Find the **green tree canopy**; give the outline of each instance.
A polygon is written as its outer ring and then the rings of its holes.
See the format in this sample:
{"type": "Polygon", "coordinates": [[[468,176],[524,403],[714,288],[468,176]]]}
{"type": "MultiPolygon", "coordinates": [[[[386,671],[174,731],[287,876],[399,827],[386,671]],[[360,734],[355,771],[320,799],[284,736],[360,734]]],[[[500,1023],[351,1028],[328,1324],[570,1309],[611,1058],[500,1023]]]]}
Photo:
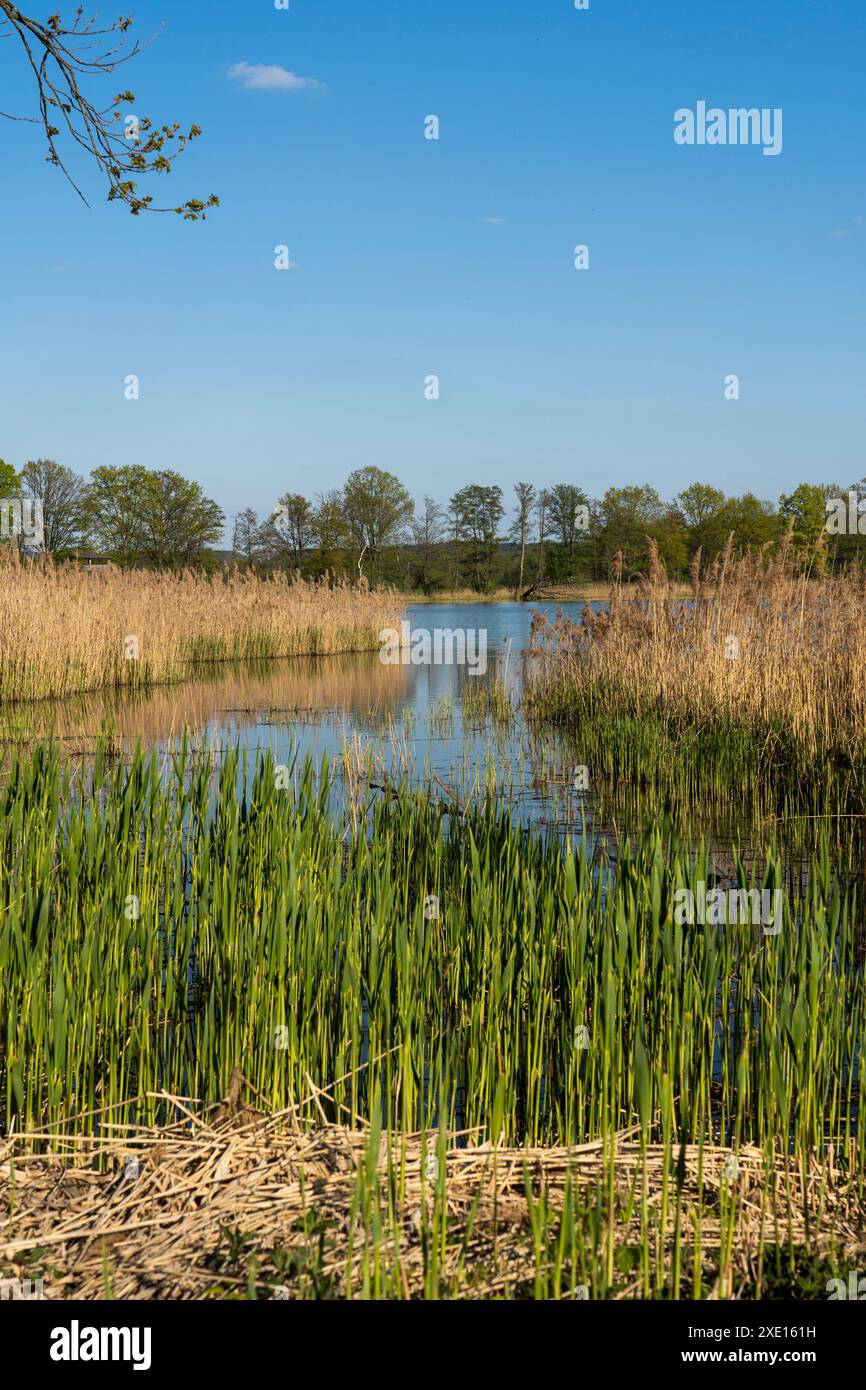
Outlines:
{"type": "Polygon", "coordinates": [[[645,558],[647,545],[646,538],[664,514],[665,508],[657,491],[649,485],[631,485],[619,488],[611,488],[606,491],[601,501],[601,540],[608,563],[618,551],[622,551],[626,573],[633,572],[641,568],[645,558]]]}
{"type": "Polygon", "coordinates": [[[778,540],[784,528],[777,511],[772,502],[760,499],[750,492],[741,496],[728,499],[718,516],[720,534],[725,537],[733,531],[737,550],[741,551],[747,548],[758,549],[764,545],[778,540]]]}
{"type": "Polygon", "coordinates": [[[170,470],[152,471],[136,464],[114,468],[105,466],[95,469],[86,491],[86,512],[92,533],[103,549],[123,560],[142,559],[154,565],[187,565],[200,561],[206,549],[221,539],[225,523],[224,514],[217,504],[205,496],[200,485],[170,470]]]}
{"type": "Polygon", "coordinates": [[[791,494],[780,496],[780,513],[786,520],[793,519],[794,523],[793,536],[794,543],[798,548],[811,549],[820,536],[825,533],[826,515],[826,493],[823,487],[802,482],[791,494]]]}
{"type": "Polygon", "coordinates": [[[261,528],[260,537],[265,556],[272,562],[297,570],[302,567],[305,556],[316,541],[315,514],[313,504],[301,494],[287,492],[280,496],[274,512],[261,528]]]}
{"type": "Polygon", "coordinates": [[[351,542],[350,532],[345,519],[343,496],[339,490],[334,489],[317,495],[314,508],[313,522],[317,547],[317,564],[320,572],[327,571],[336,575],[348,573],[346,553],[351,542]]]}
{"type": "Polygon", "coordinates": [[[707,484],[694,483],[680,493],[674,500],[690,530],[697,531],[719,513],[726,500],[724,492],[707,484]]]}
{"type": "Polygon", "coordinates": [[[399,541],[414,512],[411,496],[396,476],[372,465],[350,473],[343,490],[343,506],[346,523],[356,552],[356,560],[362,568],[366,562],[372,574],[377,575],[381,551],[385,546],[399,541]]]}
{"type": "Polygon", "coordinates": [[[692,554],[700,547],[705,562],[712,557],[723,544],[726,536],[721,518],[726,499],[723,491],[707,484],[697,482],[684,489],[674,500],[674,506],[681,516],[687,529],[687,547],[692,554]]]}
{"type": "Polygon", "coordinates": [[[584,534],[578,524],[581,514],[581,508],[589,506],[589,499],[583,489],[573,484],[557,484],[548,490],[549,502],[548,510],[549,514],[548,523],[551,534],[569,553],[577,542],[584,534]]]}
{"type": "Polygon", "coordinates": [[[0,498],[11,498],[20,492],[22,481],[21,475],[16,472],[13,466],[0,459],[0,498]]]}
{"type": "Polygon", "coordinates": [[[497,486],[486,486],[475,484],[463,488],[450,499],[449,511],[455,540],[464,548],[473,583],[480,592],[490,585],[499,524],[503,515],[502,490],[497,486]]]}

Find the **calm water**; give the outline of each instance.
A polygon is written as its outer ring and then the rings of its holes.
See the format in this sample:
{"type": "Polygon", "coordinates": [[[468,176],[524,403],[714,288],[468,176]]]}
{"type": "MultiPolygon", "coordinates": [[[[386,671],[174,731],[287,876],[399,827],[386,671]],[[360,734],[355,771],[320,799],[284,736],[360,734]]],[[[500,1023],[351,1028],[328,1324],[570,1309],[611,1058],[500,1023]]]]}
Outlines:
{"type": "MultiPolygon", "coordinates": [[[[419,780],[435,775],[463,797],[504,796],[521,820],[550,821],[580,828],[586,798],[572,791],[574,757],[557,738],[531,737],[519,715],[505,729],[464,719],[463,698],[467,687],[487,683],[497,674],[506,679],[517,711],[522,680],[522,653],[528,645],[532,610],[519,603],[481,603],[469,605],[424,604],[408,608],[405,615],[413,629],[473,629],[487,633],[487,673],[475,676],[459,665],[384,665],[377,653],[209,667],[191,681],[136,694],[86,695],[27,709],[27,730],[37,736],[52,727],[73,751],[88,752],[107,719],[116,725],[125,753],[139,740],[164,751],[186,728],[213,753],[236,740],[253,751],[270,749],[277,763],[287,763],[296,750],[356,764],[365,748],[389,776],[405,771],[419,780]]],[[[583,604],[537,605],[552,620],[559,609],[576,620],[583,604]]]]}
{"type": "MultiPolygon", "coordinates": [[[[518,709],[533,610],[554,620],[558,611],[576,621],[584,604],[479,603],[470,605],[428,604],[409,607],[405,615],[414,629],[477,629],[487,634],[487,674],[478,677],[455,665],[384,665],[377,653],[208,667],[193,680],[143,693],[81,696],[16,712],[12,736],[25,732],[35,738],[53,729],[71,751],[87,756],[107,720],[115,727],[127,756],[139,741],[164,752],[186,729],[201,750],[216,759],[223,747],[237,742],[249,748],[251,764],[257,750],[270,750],[277,764],[290,764],[295,754],[329,755],[345,772],[360,769],[367,754],[373,758],[376,773],[390,777],[403,773],[432,786],[434,794],[448,799],[451,791],[465,804],[495,797],[507,804],[518,821],[565,836],[594,830],[612,851],[623,830],[635,830],[662,809],[649,793],[633,787],[595,786],[593,770],[589,792],[575,790],[575,768],[583,763],[579,728],[568,734],[528,728],[518,709]],[[514,702],[515,718],[504,722],[466,718],[465,693],[496,677],[505,678],[514,702]]],[[[677,815],[695,842],[701,835],[714,844],[723,873],[736,839],[747,852],[751,834],[740,807],[696,804],[677,808],[677,815]]]]}

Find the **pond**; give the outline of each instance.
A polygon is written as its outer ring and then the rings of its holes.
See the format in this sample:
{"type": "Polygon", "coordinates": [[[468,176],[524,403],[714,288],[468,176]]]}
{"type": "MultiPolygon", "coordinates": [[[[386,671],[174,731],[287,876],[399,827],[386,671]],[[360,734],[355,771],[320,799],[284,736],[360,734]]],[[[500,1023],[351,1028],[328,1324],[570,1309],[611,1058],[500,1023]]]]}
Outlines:
{"type": "MultiPolygon", "coordinates": [[[[487,671],[473,676],[465,664],[385,665],[376,653],[297,658],[243,664],[229,663],[202,667],[192,680],[147,690],[85,694],[60,701],[17,708],[14,727],[36,737],[53,729],[74,752],[87,753],[106,724],[115,728],[126,754],[138,740],[163,752],[187,728],[200,745],[214,751],[237,741],[254,751],[270,750],[278,764],[286,763],[294,751],[355,760],[365,748],[392,774],[404,770],[419,778],[433,773],[449,785],[468,793],[486,786],[511,799],[518,813],[534,819],[543,814],[547,795],[542,784],[538,741],[529,739],[518,709],[522,678],[522,654],[528,644],[532,609],[516,603],[422,604],[406,608],[405,616],[413,630],[458,629],[481,635],[486,644],[487,671]],[[466,691],[487,685],[498,675],[508,682],[516,717],[499,728],[464,714],[466,691]]],[[[578,618],[582,603],[561,606],[568,616],[578,618]]],[[[553,619],[557,605],[537,605],[553,619]]]]}
{"type": "Polygon", "coordinates": [[[435,794],[467,806],[495,798],[509,806],[516,821],[560,836],[603,835],[605,847],[669,809],[675,812],[681,829],[695,845],[702,836],[714,844],[722,871],[730,867],[735,843],[748,856],[755,825],[748,807],[733,806],[724,792],[672,806],[649,787],[617,784],[586,763],[579,727],[566,730],[528,725],[519,708],[533,613],[578,620],[584,604],[481,602],[469,604],[426,603],[409,606],[404,613],[413,631],[460,630],[483,636],[487,660],[484,675],[458,664],[384,664],[377,653],[206,666],[191,680],[146,691],[81,695],[64,701],[17,707],[6,737],[38,737],[53,729],[71,752],[87,756],[106,727],[115,731],[125,756],[139,741],[162,752],[174,745],[186,729],[199,749],[213,757],[236,742],[249,748],[251,764],[257,751],[270,751],[278,766],[309,753],[317,763],[325,753],[348,775],[361,776],[371,761],[380,784],[402,773],[433,788],[435,794]],[[510,704],[479,709],[478,694],[495,685],[509,691],[510,704]]]}

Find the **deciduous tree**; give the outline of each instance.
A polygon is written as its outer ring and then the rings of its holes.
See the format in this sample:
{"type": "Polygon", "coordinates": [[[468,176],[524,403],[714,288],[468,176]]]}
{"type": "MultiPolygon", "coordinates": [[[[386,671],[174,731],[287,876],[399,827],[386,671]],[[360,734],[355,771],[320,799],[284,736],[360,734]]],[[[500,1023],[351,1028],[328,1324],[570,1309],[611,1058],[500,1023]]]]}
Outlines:
{"type": "Polygon", "coordinates": [[[85,486],[84,480],[72,470],[54,460],[41,458],[27,462],[22,474],[24,489],[28,496],[41,499],[43,507],[45,550],[53,553],[74,549],[86,543],[85,486]]]}
{"type": "Polygon", "coordinates": [[[475,588],[481,592],[490,585],[499,524],[503,515],[502,490],[497,486],[486,486],[475,484],[461,489],[451,499],[449,509],[456,541],[464,550],[475,588]]]}
{"type": "Polygon", "coordinates": [[[286,492],[278,500],[278,504],[271,516],[262,526],[261,537],[263,549],[269,560],[294,570],[302,568],[305,556],[317,540],[313,505],[304,495],[286,492]]]}
{"type": "Polygon", "coordinates": [[[386,546],[398,542],[413,514],[412,499],[403,485],[395,475],[372,465],[350,473],[343,490],[343,503],[345,519],[361,573],[367,568],[374,577],[378,574],[381,551],[386,546]]]}
{"type": "Polygon", "coordinates": [[[248,565],[253,565],[259,553],[260,543],[260,528],[257,513],[252,508],[246,508],[235,516],[232,544],[232,549],[235,554],[242,556],[248,565]]]}
{"type": "Polygon", "coordinates": [[[206,549],[221,539],[225,523],[224,514],[215,502],[205,496],[200,485],[170,470],[152,471],[136,464],[117,468],[105,466],[94,470],[86,492],[86,511],[94,536],[105,550],[123,560],[141,559],[155,565],[186,565],[200,561],[206,549]]]}
{"type": "Polygon", "coordinates": [[[519,481],[514,488],[517,501],[516,515],[510,533],[519,546],[519,558],[518,595],[523,592],[525,571],[525,556],[536,492],[533,484],[519,481]]]}

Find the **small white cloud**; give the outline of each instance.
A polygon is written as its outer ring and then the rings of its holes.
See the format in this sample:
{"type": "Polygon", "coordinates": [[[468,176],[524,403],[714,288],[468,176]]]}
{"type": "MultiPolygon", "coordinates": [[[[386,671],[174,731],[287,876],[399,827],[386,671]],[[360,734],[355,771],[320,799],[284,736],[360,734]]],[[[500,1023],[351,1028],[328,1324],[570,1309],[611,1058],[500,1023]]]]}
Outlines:
{"type": "Polygon", "coordinates": [[[251,64],[242,61],[232,66],[228,71],[229,78],[240,81],[244,88],[254,90],[276,90],[285,91],[320,90],[323,85],[316,79],[301,77],[279,65],[251,64]]]}
{"type": "Polygon", "coordinates": [[[842,227],[834,229],[829,235],[834,239],[847,239],[851,234],[851,228],[861,226],[866,220],[863,215],[857,215],[851,219],[850,223],[842,227]]]}
{"type": "Polygon", "coordinates": [[[491,216],[484,218],[484,222],[490,225],[506,225],[506,219],[499,217],[491,216]]]}

